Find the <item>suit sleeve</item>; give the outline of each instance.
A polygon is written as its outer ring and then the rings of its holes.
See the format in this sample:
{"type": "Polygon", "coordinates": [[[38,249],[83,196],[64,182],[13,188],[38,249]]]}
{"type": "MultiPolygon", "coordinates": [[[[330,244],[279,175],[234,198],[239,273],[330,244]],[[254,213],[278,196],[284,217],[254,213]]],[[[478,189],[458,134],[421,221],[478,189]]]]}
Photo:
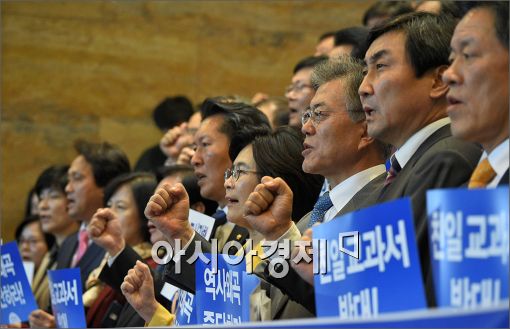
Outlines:
{"type": "Polygon", "coordinates": [[[124,249],[117,257],[111,266],[105,265],[102,270],[99,276],[100,280],[106,283],[116,290],[120,292],[120,287],[124,280],[124,278],[127,274],[129,270],[135,266],[137,260],[143,261],[142,259],[130,246],[126,245],[124,249]]]}
{"type": "Polygon", "coordinates": [[[211,244],[196,232],[193,239],[180,258],[179,262],[180,270],[178,271],[174,260],[172,260],[166,265],[164,275],[164,280],[170,284],[194,294],[196,289],[195,274],[195,262],[190,261],[196,253],[211,253],[211,244]]]}
{"type": "Polygon", "coordinates": [[[482,152],[478,147],[464,143],[463,145],[450,145],[451,149],[440,152],[434,152],[432,156],[422,158],[413,169],[413,173],[405,190],[404,194],[411,198],[415,220],[414,224],[418,249],[425,286],[425,292],[429,306],[435,306],[434,287],[431,268],[428,239],[428,224],[426,204],[426,194],[427,190],[440,188],[459,187],[468,180],[482,152]]]}

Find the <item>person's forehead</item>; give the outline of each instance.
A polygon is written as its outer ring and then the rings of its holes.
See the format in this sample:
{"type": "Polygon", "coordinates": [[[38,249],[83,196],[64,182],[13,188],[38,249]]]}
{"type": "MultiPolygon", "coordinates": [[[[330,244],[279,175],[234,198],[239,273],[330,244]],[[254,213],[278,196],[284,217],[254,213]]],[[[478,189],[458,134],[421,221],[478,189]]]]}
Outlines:
{"type": "Polygon", "coordinates": [[[218,114],[206,118],[202,121],[200,126],[195,136],[196,140],[207,136],[211,138],[218,137],[218,134],[223,134],[220,130],[224,122],[224,118],[222,114],[218,114]]]}
{"type": "Polygon", "coordinates": [[[383,55],[379,57],[395,56],[405,53],[405,48],[406,36],[403,31],[391,31],[383,34],[373,41],[367,51],[365,57],[365,62],[369,63],[375,59],[379,55],[383,55]]]}
{"type": "Polygon", "coordinates": [[[476,41],[480,41],[490,39],[492,39],[491,36],[496,38],[496,33],[494,25],[494,17],[489,8],[477,8],[467,13],[464,17],[458,24],[454,32],[451,42],[452,46],[460,46],[476,41]]]}
{"type": "Polygon", "coordinates": [[[309,82],[311,77],[312,69],[307,67],[300,70],[293,75],[292,80],[294,82],[302,81],[303,82],[309,82]]]}
{"type": "Polygon", "coordinates": [[[314,97],[310,105],[312,109],[320,105],[328,103],[330,105],[336,105],[335,108],[339,106],[344,103],[345,91],[345,86],[343,78],[338,78],[327,82],[323,84],[318,88],[314,97]]]}
{"type": "Polygon", "coordinates": [[[75,172],[80,171],[78,172],[90,171],[92,168],[90,164],[83,155],[78,155],[72,162],[70,167],[68,171],[68,173],[75,172]]]}

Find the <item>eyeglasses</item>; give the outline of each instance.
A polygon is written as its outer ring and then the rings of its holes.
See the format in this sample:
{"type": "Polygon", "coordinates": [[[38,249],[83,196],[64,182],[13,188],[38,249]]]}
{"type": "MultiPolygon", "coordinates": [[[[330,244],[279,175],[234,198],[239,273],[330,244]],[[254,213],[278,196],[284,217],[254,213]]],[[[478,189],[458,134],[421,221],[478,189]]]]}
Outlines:
{"type": "Polygon", "coordinates": [[[20,238],[18,244],[21,245],[25,243],[29,244],[30,246],[34,246],[39,243],[43,241],[42,239],[30,238],[26,239],[24,238],[20,238]]]}
{"type": "Polygon", "coordinates": [[[311,118],[313,125],[318,125],[324,118],[325,117],[323,111],[316,111],[309,109],[303,113],[301,120],[303,127],[311,118]]]}
{"type": "Polygon", "coordinates": [[[303,91],[306,88],[313,88],[313,86],[309,84],[291,84],[285,88],[285,94],[292,92],[292,91],[299,92],[303,91]]]}
{"type": "Polygon", "coordinates": [[[260,174],[259,172],[250,170],[244,170],[239,168],[239,166],[235,165],[233,167],[226,170],[224,174],[224,178],[226,182],[230,177],[233,177],[234,181],[237,181],[239,178],[241,174],[252,173],[256,174],[260,174]]]}

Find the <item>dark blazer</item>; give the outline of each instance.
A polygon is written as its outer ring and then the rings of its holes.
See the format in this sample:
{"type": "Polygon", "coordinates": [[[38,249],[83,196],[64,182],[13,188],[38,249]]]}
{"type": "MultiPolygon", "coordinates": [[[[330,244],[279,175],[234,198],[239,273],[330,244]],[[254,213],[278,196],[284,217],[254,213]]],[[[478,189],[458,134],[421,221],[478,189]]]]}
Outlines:
{"type": "MultiPolygon", "coordinates": [[[[104,257],[105,251],[95,243],[91,243],[88,247],[85,253],[76,265],[75,267],[79,267],[80,271],[83,291],[85,291],[85,283],[90,273],[99,266],[104,257]]],[[[57,260],[57,269],[70,268],[73,257],[78,246],[78,232],[66,238],[59,250],[57,260]]]]}
{"type": "MultiPolygon", "coordinates": [[[[123,251],[116,258],[111,267],[107,265],[104,266],[99,276],[99,279],[107,284],[117,291],[121,292],[120,286],[123,282],[127,272],[135,266],[137,260],[143,261],[142,258],[129,246],[127,244],[123,251]]],[[[115,324],[116,327],[144,327],[145,321],[138,314],[134,308],[129,303],[125,303],[115,324]]],[[[162,304],[165,308],[170,309],[171,305],[170,301],[160,294],[163,286],[164,282],[161,276],[158,272],[151,269],[151,273],[153,277],[155,295],[158,302],[162,304]]]]}
{"type": "Polygon", "coordinates": [[[454,187],[460,186],[469,179],[480,158],[482,151],[477,145],[460,140],[451,136],[450,124],[439,129],[423,142],[415,153],[398,174],[390,185],[384,188],[377,201],[384,202],[404,197],[410,197],[412,203],[414,218],[414,226],[421,266],[422,274],[424,280],[428,306],[435,306],[435,301],[429,252],[426,205],[426,191],[432,189],[454,187]]]}
{"type": "MultiPolygon", "coordinates": [[[[268,268],[268,262],[266,261],[258,266],[255,272],[270,284],[264,285],[262,287],[269,290],[265,292],[271,299],[271,315],[275,319],[306,317],[312,317],[316,315],[315,304],[314,288],[301,278],[292,268],[289,263],[289,273],[285,277],[280,279],[270,276],[268,268]]],[[[340,216],[375,204],[381,191],[387,174],[383,173],[372,180],[353,196],[349,202],[338,212],[333,220],[340,216]]],[[[311,216],[311,211],[296,224],[302,235],[307,228],[311,216]]]]}

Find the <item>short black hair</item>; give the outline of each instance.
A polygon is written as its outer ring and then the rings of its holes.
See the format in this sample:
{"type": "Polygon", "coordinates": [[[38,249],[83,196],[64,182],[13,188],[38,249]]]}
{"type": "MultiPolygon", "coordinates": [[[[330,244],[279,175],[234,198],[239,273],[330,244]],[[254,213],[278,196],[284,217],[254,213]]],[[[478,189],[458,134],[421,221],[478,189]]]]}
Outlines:
{"type": "Polygon", "coordinates": [[[367,10],[364,14],[362,19],[363,25],[367,25],[368,21],[373,18],[380,17],[387,17],[390,19],[398,16],[404,14],[409,13],[414,11],[410,4],[406,1],[378,1],[367,10]]]}
{"type": "Polygon", "coordinates": [[[231,158],[235,158],[245,145],[249,144],[256,136],[269,133],[271,129],[267,116],[255,107],[244,103],[225,103],[220,100],[210,98],[205,100],[201,109],[202,121],[212,116],[219,115],[223,116],[223,122],[220,131],[226,135],[230,139],[229,154],[231,158]]]}
{"type": "Polygon", "coordinates": [[[25,217],[22,222],[18,225],[15,231],[15,237],[18,244],[19,245],[20,240],[23,229],[28,225],[32,223],[38,223],[40,229],[43,234],[48,250],[52,248],[55,242],[55,238],[52,234],[46,233],[42,230],[40,219],[38,215],[32,215],[25,217]]]}
{"type": "Polygon", "coordinates": [[[67,170],[68,172],[69,166],[67,165],[55,165],[47,168],[41,173],[36,182],[35,187],[35,191],[40,198],[43,189],[52,189],[56,190],[65,194],[65,187],[68,182],[67,170]]]}
{"type": "Polygon", "coordinates": [[[295,74],[299,71],[308,68],[312,68],[316,65],[328,59],[328,57],[324,55],[320,55],[322,56],[312,56],[301,59],[295,66],[293,70],[293,74],[295,74]]]}
{"type": "Polygon", "coordinates": [[[200,188],[198,185],[198,178],[194,175],[188,175],[182,178],[182,184],[185,188],[187,192],[189,197],[190,205],[192,205],[198,202],[202,202],[205,207],[204,213],[209,216],[212,216],[215,212],[217,210],[218,206],[217,202],[204,198],[200,193],[200,188]]]}
{"type": "Polygon", "coordinates": [[[362,59],[366,51],[367,36],[369,31],[366,27],[359,26],[350,27],[336,31],[334,37],[335,38],[334,45],[337,46],[345,44],[354,46],[351,52],[351,56],[362,59]]]}
{"type": "Polygon", "coordinates": [[[151,173],[137,172],[132,172],[120,175],[111,180],[109,184],[105,187],[104,200],[104,205],[122,185],[128,184],[133,194],[133,197],[137,206],[138,216],[140,220],[140,230],[144,241],[150,241],[150,235],[147,224],[149,220],[145,217],[144,210],[151,196],[153,195],[157,185],[156,177],[151,173]]]}
{"type": "Polygon", "coordinates": [[[284,126],[276,129],[273,133],[255,138],[252,144],[253,152],[253,157],[259,173],[259,179],[264,176],[279,177],[283,179],[289,186],[293,192],[292,218],[296,221],[300,219],[307,213],[312,210],[321,190],[324,179],[322,176],[313,174],[305,173],[302,168],[304,157],[302,156],[304,136],[296,127],[284,126]]]}
{"type": "Polygon", "coordinates": [[[466,8],[468,12],[475,9],[488,9],[492,13],[494,20],[494,26],[496,33],[496,35],[501,44],[508,50],[509,46],[509,1],[470,1],[465,3],[466,8]]]}
{"type": "Polygon", "coordinates": [[[414,70],[417,78],[421,77],[431,69],[444,65],[449,65],[450,42],[455,26],[455,20],[448,16],[440,15],[424,12],[415,12],[399,16],[389,21],[370,30],[367,44],[368,48],[377,38],[387,33],[394,32],[403,32],[405,36],[405,45],[406,55],[414,70]]]}
{"type": "Polygon", "coordinates": [[[112,179],[121,174],[130,172],[130,166],[129,161],[125,153],[118,147],[107,142],[98,143],[94,143],[83,140],[77,140],[74,145],[78,154],[83,156],[92,168],[96,185],[101,188],[105,187],[112,179]]]}
{"type": "Polygon", "coordinates": [[[175,96],[173,97],[167,97],[157,105],[153,111],[153,120],[160,130],[166,130],[189,120],[194,111],[192,102],[185,96],[175,96]]]}

